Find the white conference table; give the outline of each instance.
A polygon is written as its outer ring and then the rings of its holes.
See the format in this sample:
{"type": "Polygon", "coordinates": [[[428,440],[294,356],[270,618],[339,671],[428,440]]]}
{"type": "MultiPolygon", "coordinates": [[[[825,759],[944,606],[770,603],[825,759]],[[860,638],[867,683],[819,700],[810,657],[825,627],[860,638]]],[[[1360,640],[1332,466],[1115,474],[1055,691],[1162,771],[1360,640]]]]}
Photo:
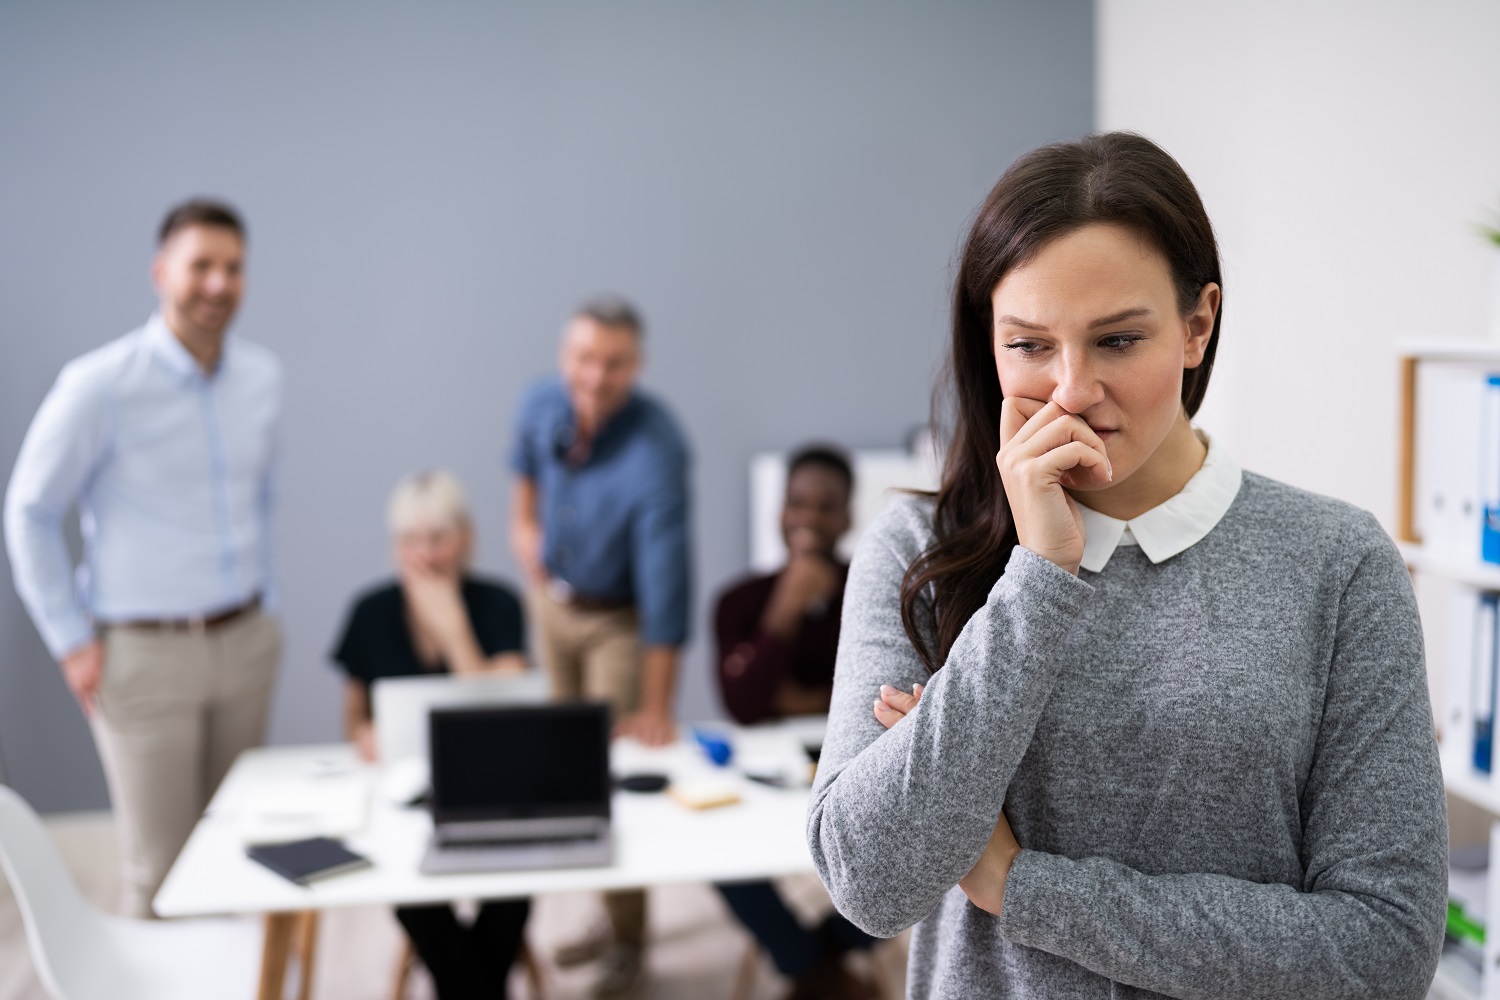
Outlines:
{"type": "Polygon", "coordinates": [[[686,728],[677,744],[650,749],[628,739],[616,740],[610,749],[613,773],[662,772],[674,783],[713,779],[731,784],[741,799],[735,804],[696,812],[659,793],[616,792],[612,802],[614,863],[601,867],[429,876],[418,871],[432,827],[427,810],[397,805],[383,792],[380,771],[359,762],[348,744],[254,749],[240,755],[196,826],[153,902],[161,917],[267,914],[259,994],[261,1000],[281,997],[291,954],[301,958],[301,995],[307,995],[318,910],[348,906],[418,904],[470,899],[514,898],[561,891],[622,889],[688,882],[730,882],[804,873],[813,870],[804,832],[809,789],[804,780],[780,789],[746,779],[740,768],[802,776],[808,772],[804,743],[821,743],[825,720],[807,717],[750,729],[717,724],[704,727],[729,738],[735,753],[728,767],[713,766],[686,728]],[[279,825],[285,839],[323,833],[342,836],[350,848],[373,860],[372,867],[299,887],[246,857],[246,841],[263,839],[279,825]]]}

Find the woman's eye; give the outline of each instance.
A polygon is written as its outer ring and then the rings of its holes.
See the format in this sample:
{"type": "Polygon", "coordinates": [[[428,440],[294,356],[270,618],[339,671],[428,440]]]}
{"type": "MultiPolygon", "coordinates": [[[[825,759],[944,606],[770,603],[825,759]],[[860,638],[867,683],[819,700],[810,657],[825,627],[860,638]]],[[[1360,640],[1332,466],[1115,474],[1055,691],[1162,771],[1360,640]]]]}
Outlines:
{"type": "Polygon", "coordinates": [[[1104,337],[1100,342],[1101,346],[1107,349],[1119,351],[1127,349],[1144,338],[1138,335],[1126,334],[1104,337]]]}
{"type": "Polygon", "coordinates": [[[1008,350],[1017,352],[1023,355],[1031,355],[1038,352],[1042,349],[1042,345],[1033,342],[1025,341],[1019,341],[1002,345],[1008,350]]]}

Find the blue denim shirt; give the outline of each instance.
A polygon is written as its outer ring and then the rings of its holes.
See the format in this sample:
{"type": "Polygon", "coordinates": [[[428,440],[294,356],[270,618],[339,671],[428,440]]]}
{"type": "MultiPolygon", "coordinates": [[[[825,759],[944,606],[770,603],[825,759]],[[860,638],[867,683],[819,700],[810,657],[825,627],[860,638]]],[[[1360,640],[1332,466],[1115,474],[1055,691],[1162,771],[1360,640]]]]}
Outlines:
{"type": "Polygon", "coordinates": [[[637,390],[622,409],[600,428],[588,459],[576,468],[565,459],[577,424],[562,380],[554,377],[537,383],[523,396],[517,419],[517,439],[512,458],[512,471],[535,482],[543,537],[543,561],[549,575],[589,598],[635,602],[640,618],[644,645],[679,646],[687,639],[690,610],[687,473],[689,458],[687,444],[674,418],[658,401],[637,390]]]}

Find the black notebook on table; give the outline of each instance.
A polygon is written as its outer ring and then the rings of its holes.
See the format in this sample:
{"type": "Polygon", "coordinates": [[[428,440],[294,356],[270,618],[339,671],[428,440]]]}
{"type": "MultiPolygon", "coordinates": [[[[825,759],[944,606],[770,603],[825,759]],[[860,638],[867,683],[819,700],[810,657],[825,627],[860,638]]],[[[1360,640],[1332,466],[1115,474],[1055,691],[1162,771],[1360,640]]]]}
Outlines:
{"type": "Polygon", "coordinates": [[[320,879],[370,866],[370,860],[346,848],[342,843],[328,838],[320,837],[281,844],[252,846],[247,848],[247,856],[300,886],[320,879]]]}

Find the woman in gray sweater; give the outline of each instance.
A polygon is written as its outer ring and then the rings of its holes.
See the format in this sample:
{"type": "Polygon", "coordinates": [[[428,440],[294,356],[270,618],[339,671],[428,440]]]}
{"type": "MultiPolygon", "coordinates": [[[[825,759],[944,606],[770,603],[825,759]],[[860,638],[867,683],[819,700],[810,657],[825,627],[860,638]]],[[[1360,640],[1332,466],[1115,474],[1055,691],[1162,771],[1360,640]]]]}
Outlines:
{"type": "Polygon", "coordinates": [[[1189,422],[1205,394],[1220,326],[1221,278],[1214,234],[1193,185],[1173,158],[1144,138],[1117,132],[1037,149],[1014,163],[981,206],[961,256],[946,391],[958,410],[939,492],[896,502],[862,540],[849,574],[830,723],[807,828],[814,860],[839,910],[869,932],[887,937],[913,925],[910,997],[1422,998],[1432,977],[1444,930],[1447,822],[1415,601],[1399,552],[1369,513],[1249,473],[1189,422]]]}

